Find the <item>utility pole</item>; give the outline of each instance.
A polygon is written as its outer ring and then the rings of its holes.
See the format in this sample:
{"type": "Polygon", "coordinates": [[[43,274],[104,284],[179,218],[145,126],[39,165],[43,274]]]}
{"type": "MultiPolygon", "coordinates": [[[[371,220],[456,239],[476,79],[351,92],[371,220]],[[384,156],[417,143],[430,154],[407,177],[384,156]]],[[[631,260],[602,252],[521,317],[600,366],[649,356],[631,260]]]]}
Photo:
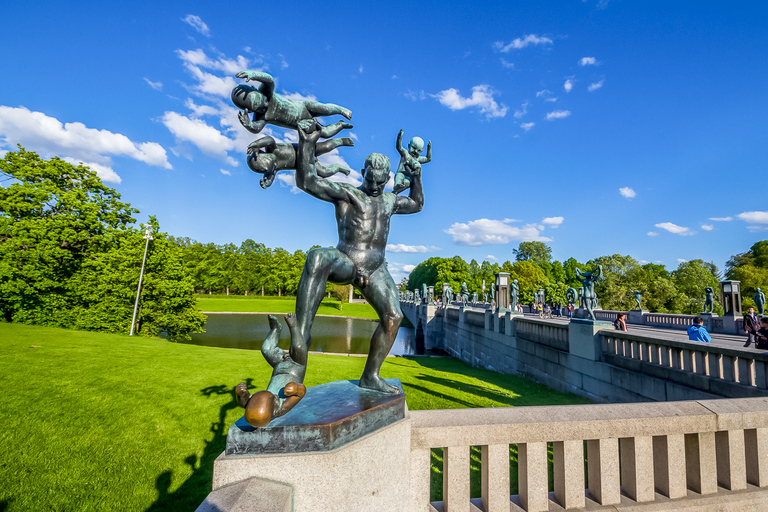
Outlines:
{"type": "Polygon", "coordinates": [[[152,234],[153,228],[151,224],[141,225],[145,227],[145,233],[143,237],[146,241],[145,246],[140,274],[135,303],[129,336],[133,336],[135,326],[138,304],[141,288],[149,241],[153,239],[152,234]]]}

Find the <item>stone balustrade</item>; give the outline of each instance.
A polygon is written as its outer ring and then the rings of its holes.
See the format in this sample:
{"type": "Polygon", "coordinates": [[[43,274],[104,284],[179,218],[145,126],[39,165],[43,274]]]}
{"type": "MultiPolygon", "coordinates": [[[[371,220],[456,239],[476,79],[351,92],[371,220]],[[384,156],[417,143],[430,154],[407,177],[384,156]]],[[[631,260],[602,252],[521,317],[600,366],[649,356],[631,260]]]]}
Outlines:
{"type": "Polygon", "coordinates": [[[622,331],[602,330],[600,334],[602,338],[602,360],[612,365],[651,376],[665,379],[721,396],[729,397],[760,396],[765,394],[768,389],[768,353],[743,350],[718,346],[707,343],[665,339],[659,335],[652,338],[622,331]]]}
{"type": "Polygon", "coordinates": [[[560,350],[569,351],[569,329],[568,324],[555,323],[531,318],[517,317],[515,320],[515,329],[517,337],[526,340],[542,344],[560,350]]]}
{"type": "Polygon", "coordinates": [[[768,398],[748,398],[681,402],[418,411],[411,411],[411,502],[409,510],[464,511],[480,509],[487,512],[517,510],[535,512],[551,510],[554,500],[556,509],[614,510],[613,505],[636,506],[631,510],[762,510],[766,503],[765,488],[768,484],[768,398]],[[431,450],[440,448],[443,453],[442,503],[430,503],[431,450]],[[481,498],[470,498],[470,447],[480,446],[481,498]],[[518,494],[510,497],[510,481],[516,473],[518,494]],[[554,481],[553,492],[549,492],[549,481],[554,481]]]}

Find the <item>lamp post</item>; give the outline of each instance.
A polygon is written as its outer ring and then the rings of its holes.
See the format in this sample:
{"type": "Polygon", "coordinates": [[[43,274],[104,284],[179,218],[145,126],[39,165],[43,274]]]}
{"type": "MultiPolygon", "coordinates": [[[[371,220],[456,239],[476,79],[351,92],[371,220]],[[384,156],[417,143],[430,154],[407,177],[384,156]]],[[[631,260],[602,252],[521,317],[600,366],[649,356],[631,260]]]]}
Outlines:
{"type": "Polygon", "coordinates": [[[141,225],[145,227],[144,237],[143,237],[146,241],[145,246],[140,274],[135,303],[129,336],[133,336],[134,332],[136,318],[139,298],[141,289],[145,264],[149,241],[153,239],[152,234],[153,229],[151,224],[141,225]]]}

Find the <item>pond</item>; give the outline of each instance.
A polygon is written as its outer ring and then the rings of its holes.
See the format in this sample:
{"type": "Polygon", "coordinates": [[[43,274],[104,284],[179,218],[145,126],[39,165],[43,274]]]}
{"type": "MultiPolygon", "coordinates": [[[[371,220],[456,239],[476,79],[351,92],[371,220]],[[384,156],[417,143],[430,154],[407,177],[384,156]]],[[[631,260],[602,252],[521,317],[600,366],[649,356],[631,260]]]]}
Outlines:
{"type": "MultiPolygon", "coordinates": [[[[193,334],[191,344],[228,348],[259,350],[269,331],[267,313],[238,314],[226,313],[207,313],[206,333],[193,334]]],[[[345,317],[316,316],[312,329],[312,345],[309,351],[352,354],[368,354],[371,336],[379,324],[375,321],[345,317]]],[[[412,355],[417,353],[415,329],[400,327],[394,344],[389,353],[393,355],[412,355]]],[[[283,315],[276,315],[283,325],[279,346],[287,350],[290,345],[290,337],[288,328],[283,319],[283,315]]]]}

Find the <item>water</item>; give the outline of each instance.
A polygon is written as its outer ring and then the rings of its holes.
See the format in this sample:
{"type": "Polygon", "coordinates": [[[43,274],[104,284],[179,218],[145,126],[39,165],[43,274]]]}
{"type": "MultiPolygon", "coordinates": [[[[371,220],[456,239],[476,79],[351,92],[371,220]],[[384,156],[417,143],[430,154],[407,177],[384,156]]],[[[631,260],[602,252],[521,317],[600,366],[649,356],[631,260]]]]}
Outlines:
{"type": "MultiPolygon", "coordinates": [[[[192,341],[188,342],[196,345],[255,350],[260,350],[262,344],[269,331],[267,314],[233,314],[229,313],[209,314],[204,333],[192,335],[192,341]]],[[[313,322],[311,351],[357,354],[368,354],[371,337],[379,322],[362,319],[317,316],[313,322]]],[[[411,355],[416,353],[415,329],[400,327],[394,345],[390,351],[390,355],[411,355]]],[[[290,345],[290,335],[282,315],[276,315],[283,325],[279,346],[287,350],[290,345]]]]}

